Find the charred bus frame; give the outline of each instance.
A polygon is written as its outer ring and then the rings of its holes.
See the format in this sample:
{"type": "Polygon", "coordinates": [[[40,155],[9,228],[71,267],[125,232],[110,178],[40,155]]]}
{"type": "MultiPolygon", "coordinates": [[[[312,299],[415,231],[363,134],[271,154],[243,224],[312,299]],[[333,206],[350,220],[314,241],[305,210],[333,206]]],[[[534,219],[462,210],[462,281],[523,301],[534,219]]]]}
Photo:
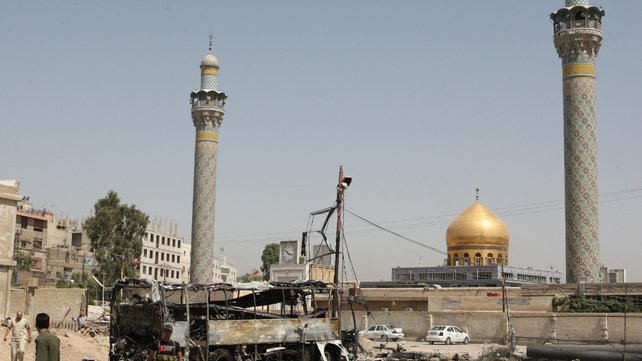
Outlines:
{"type": "Polygon", "coordinates": [[[340,342],[339,319],[331,315],[333,285],[318,281],[276,282],[260,282],[231,284],[192,285],[188,284],[169,285],[143,279],[128,279],[118,281],[114,284],[111,301],[112,312],[110,334],[110,361],[146,361],[146,348],[160,336],[161,327],[164,322],[171,322],[174,327],[172,339],[184,346],[185,360],[218,361],[298,360],[311,361],[340,361],[348,359],[348,353],[340,342]]]}

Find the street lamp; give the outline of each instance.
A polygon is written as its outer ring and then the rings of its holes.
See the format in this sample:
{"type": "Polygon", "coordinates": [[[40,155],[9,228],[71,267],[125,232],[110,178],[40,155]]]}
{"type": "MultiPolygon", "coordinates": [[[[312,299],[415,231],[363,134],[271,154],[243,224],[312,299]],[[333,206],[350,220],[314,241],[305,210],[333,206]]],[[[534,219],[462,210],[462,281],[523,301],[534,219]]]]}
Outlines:
{"type": "Polygon", "coordinates": [[[345,190],[349,187],[353,178],[344,176],[343,169],[340,165],[339,175],[339,179],[337,187],[336,209],[337,211],[337,223],[335,243],[335,254],[334,277],[333,281],[335,285],[335,289],[333,295],[333,304],[332,317],[339,317],[339,262],[340,248],[342,224],[342,215],[343,211],[342,207],[343,203],[345,190]]]}

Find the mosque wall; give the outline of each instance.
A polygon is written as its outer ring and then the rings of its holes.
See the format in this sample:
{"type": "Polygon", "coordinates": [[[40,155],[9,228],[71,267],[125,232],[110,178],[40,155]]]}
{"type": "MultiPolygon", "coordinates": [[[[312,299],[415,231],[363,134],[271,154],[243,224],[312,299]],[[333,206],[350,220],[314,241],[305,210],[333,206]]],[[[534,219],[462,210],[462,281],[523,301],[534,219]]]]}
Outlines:
{"type": "MultiPolygon", "coordinates": [[[[573,313],[563,314],[548,312],[516,312],[511,314],[510,323],[519,344],[540,343],[544,341],[563,343],[600,343],[604,342],[621,343],[625,340],[627,344],[642,343],[642,314],[599,314],[573,313]]],[[[492,342],[503,343],[508,337],[510,328],[504,312],[472,311],[423,312],[419,311],[373,311],[369,316],[363,311],[356,312],[357,327],[362,330],[373,324],[392,324],[403,329],[407,339],[411,341],[419,341],[424,338],[428,329],[435,325],[456,325],[467,330],[473,342],[492,342]]],[[[342,311],[342,329],[352,328],[352,315],[346,311],[342,311]]]]}

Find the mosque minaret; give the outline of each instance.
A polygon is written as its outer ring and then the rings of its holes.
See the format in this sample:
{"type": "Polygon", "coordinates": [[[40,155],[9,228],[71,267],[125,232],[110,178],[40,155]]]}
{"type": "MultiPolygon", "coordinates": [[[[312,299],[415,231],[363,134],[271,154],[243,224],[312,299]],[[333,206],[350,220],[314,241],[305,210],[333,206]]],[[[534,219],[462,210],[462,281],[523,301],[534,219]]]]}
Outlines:
{"type": "Polygon", "coordinates": [[[554,44],[562,61],[564,144],[566,253],[566,281],[572,283],[581,281],[598,282],[600,278],[598,192],[597,178],[598,174],[596,128],[596,93],[595,62],[602,40],[602,18],[605,13],[601,8],[590,6],[588,0],[566,0],[565,7],[551,14],[554,28],[554,44]]]}
{"type": "Polygon", "coordinates": [[[195,150],[192,221],[190,283],[196,283],[206,284],[213,282],[215,211],[217,152],[218,146],[218,130],[222,123],[227,95],[218,90],[217,79],[219,68],[218,61],[211,51],[211,36],[209,53],[204,56],[200,65],[201,73],[201,89],[190,94],[192,108],[191,113],[195,129],[195,150]]]}

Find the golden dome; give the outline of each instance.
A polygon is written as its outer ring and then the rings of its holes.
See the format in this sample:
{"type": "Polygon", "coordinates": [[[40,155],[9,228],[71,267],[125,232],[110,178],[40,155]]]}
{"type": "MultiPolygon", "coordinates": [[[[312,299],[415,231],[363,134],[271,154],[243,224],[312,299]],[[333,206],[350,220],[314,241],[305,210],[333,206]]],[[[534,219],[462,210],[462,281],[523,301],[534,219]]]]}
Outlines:
{"type": "Polygon", "coordinates": [[[448,248],[454,247],[459,248],[463,246],[505,246],[507,250],[509,242],[509,235],[507,227],[502,220],[489,209],[477,201],[464,211],[449,225],[446,235],[446,239],[448,248]]]}

